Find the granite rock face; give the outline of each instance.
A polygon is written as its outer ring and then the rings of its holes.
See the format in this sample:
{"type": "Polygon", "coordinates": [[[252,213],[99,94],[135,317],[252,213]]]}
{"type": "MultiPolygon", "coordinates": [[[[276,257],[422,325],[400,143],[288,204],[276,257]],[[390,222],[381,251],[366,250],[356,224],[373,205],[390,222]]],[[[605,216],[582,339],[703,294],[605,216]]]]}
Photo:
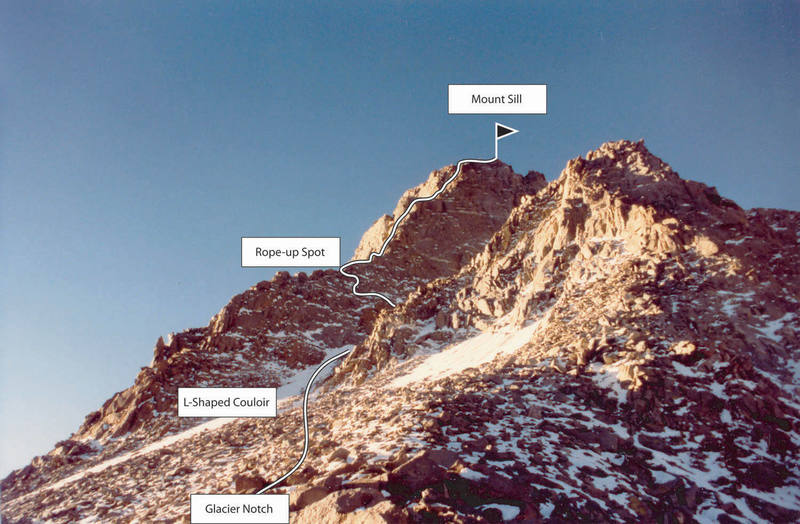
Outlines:
{"type": "MultiPolygon", "coordinates": [[[[354,348],[318,388],[310,406],[311,450],[305,464],[278,490],[291,493],[292,522],[773,521],[800,521],[800,212],[780,210],[745,210],[702,183],[685,180],[639,142],[610,142],[568,163],[561,175],[548,184],[538,172],[520,177],[505,164],[469,165],[438,199],[413,208],[383,257],[355,270],[363,278],[359,291],[378,291],[393,297],[398,307],[350,293],[352,281],[333,271],[278,275],[234,297],[204,328],[187,330],[156,342],[153,360],[130,388],[112,397],[68,439],[1,482],[3,521],[188,521],[189,493],[249,493],[293,467],[302,450],[303,426],[298,403],[281,403],[278,419],[239,419],[197,432],[174,416],[177,386],[277,386],[316,366],[331,352],[354,348]]],[[[355,260],[379,250],[392,226],[414,198],[434,193],[454,171],[449,165],[403,195],[393,214],[380,218],[363,236],[355,260]]]]}

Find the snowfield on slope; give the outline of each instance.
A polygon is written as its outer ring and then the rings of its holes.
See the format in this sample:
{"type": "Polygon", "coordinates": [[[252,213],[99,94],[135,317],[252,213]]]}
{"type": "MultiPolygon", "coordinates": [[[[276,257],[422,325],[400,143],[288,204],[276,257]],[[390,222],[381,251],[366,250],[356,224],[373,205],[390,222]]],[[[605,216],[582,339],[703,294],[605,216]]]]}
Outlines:
{"type": "MultiPolygon", "coordinates": [[[[212,432],[237,419],[221,417],[207,421],[182,432],[171,435],[149,444],[141,448],[121,454],[51,484],[45,485],[34,491],[23,496],[24,498],[29,497],[43,490],[58,490],[81,479],[86,475],[99,472],[116,465],[170,446],[182,440],[189,439],[206,431],[212,432]]],[[[300,400],[309,379],[318,366],[312,365],[298,372],[288,381],[277,388],[277,397],[279,404],[279,409],[291,408],[294,403],[300,400]]],[[[348,348],[353,346],[343,346],[343,347],[328,349],[324,360],[348,348]]],[[[315,379],[315,384],[319,384],[331,373],[331,369],[326,369],[315,379]]]]}
{"type": "Polygon", "coordinates": [[[113,466],[167,447],[179,441],[190,438],[206,431],[212,431],[221,427],[232,421],[236,420],[236,418],[216,418],[204,423],[200,424],[182,432],[174,434],[130,452],[123,453],[65,478],[53,484],[47,484],[32,492],[22,497],[23,498],[29,497],[43,490],[57,490],[81,479],[86,475],[99,472],[113,466]]]}
{"type": "Polygon", "coordinates": [[[499,355],[516,351],[530,341],[541,322],[536,321],[519,330],[507,327],[495,332],[487,332],[468,339],[438,353],[417,357],[418,363],[411,371],[393,380],[388,387],[393,388],[400,388],[416,382],[425,381],[433,381],[472,367],[477,367],[489,362],[499,355]]]}

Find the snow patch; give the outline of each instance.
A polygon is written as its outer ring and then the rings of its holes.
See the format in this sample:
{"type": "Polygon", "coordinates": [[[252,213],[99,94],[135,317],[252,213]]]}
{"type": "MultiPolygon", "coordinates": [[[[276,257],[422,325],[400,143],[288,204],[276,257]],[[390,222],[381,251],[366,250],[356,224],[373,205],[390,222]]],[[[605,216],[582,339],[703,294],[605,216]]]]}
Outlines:
{"type": "Polygon", "coordinates": [[[491,361],[496,357],[501,354],[514,352],[530,341],[539,324],[538,320],[524,328],[517,331],[506,330],[495,332],[487,332],[468,339],[440,352],[425,357],[416,367],[406,374],[396,378],[389,384],[388,388],[400,388],[416,382],[425,381],[433,381],[462,371],[471,367],[477,367],[491,361]]]}
{"type": "Polygon", "coordinates": [[[795,315],[790,312],[777,319],[766,322],[766,326],[762,328],[755,328],[764,336],[776,342],[780,342],[782,337],[777,334],[777,331],[783,328],[785,323],[791,319],[795,315]]]}
{"type": "Polygon", "coordinates": [[[503,521],[508,521],[514,519],[520,512],[520,508],[516,506],[509,505],[503,504],[486,504],[478,507],[482,510],[493,508],[497,509],[501,512],[503,521]]]}
{"type": "MultiPolygon", "coordinates": [[[[277,400],[284,400],[295,395],[299,395],[303,394],[308,381],[318,367],[318,365],[311,365],[295,374],[283,384],[277,388],[277,400]]],[[[319,385],[330,375],[336,366],[330,363],[315,379],[315,384],[319,385]]],[[[324,361],[331,357],[348,349],[352,349],[354,346],[350,345],[337,348],[330,348],[325,351],[324,361]]]]}
{"type": "Polygon", "coordinates": [[[468,468],[463,468],[459,474],[463,477],[470,480],[479,480],[484,479],[489,477],[482,473],[472,470],[468,468]]]}
{"type": "Polygon", "coordinates": [[[555,505],[550,501],[539,504],[539,510],[543,518],[549,518],[552,512],[555,508],[555,505]]]}

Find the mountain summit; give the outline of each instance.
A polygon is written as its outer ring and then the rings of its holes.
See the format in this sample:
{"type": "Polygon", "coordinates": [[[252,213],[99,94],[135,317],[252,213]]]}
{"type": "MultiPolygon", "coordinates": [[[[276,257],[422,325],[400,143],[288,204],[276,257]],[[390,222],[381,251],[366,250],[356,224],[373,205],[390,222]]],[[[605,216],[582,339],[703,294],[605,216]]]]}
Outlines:
{"type": "MultiPolygon", "coordinates": [[[[521,177],[503,162],[468,165],[438,199],[417,205],[399,227],[384,256],[357,268],[363,291],[380,291],[398,304],[352,295],[350,282],[335,271],[277,275],[232,298],[206,327],[186,330],[156,343],[152,364],[141,371],[133,384],[87,416],[77,432],[2,481],[2,515],[5,522],[146,521],[187,521],[190,493],[253,493],[288,470],[302,452],[303,424],[296,396],[315,367],[332,354],[353,348],[312,396],[309,408],[311,450],[302,468],[277,490],[290,493],[293,522],[777,521],[800,521],[800,239],[800,212],[743,208],[702,183],[685,180],[638,141],[611,142],[570,161],[557,179],[547,184],[540,172],[521,177]],[[278,419],[193,420],[176,418],[177,387],[279,386],[278,419]]],[[[448,165],[402,196],[393,213],[378,219],[362,238],[354,259],[379,251],[391,228],[413,199],[434,193],[456,168],[448,165]]]]}
{"type": "MultiPolygon", "coordinates": [[[[547,184],[543,174],[533,171],[524,176],[514,173],[511,167],[499,161],[488,164],[465,164],[461,172],[437,199],[429,202],[421,202],[414,206],[404,221],[399,224],[395,236],[387,246],[385,254],[368,265],[354,266],[350,270],[361,277],[360,291],[379,291],[401,301],[416,286],[436,278],[454,274],[480,250],[495,231],[500,227],[523,196],[533,194],[547,184]]],[[[384,215],[375,222],[363,236],[354,254],[354,260],[368,259],[371,253],[378,253],[397,219],[403,214],[414,199],[434,194],[455,172],[457,166],[451,165],[432,172],[425,182],[405,192],[398,202],[392,215],[384,215]]]]}

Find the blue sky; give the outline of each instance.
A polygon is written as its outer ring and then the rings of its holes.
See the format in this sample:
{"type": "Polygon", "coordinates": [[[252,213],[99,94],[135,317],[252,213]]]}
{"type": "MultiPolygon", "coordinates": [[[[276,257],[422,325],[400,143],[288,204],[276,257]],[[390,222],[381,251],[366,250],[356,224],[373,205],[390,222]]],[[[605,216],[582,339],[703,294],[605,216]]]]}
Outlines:
{"type": "Polygon", "coordinates": [[[140,367],[149,363],[157,336],[204,324],[234,295],[273,272],[239,267],[240,236],[342,236],[343,255],[350,256],[362,232],[381,214],[391,210],[402,191],[422,181],[429,171],[465,157],[492,156],[492,124],[496,119],[521,131],[501,143],[500,157],[522,173],[535,168],[553,180],[568,160],[609,140],[645,138],[648,147],[685,177],[708,183],[743,205],[799,209],[800,8],[796,2],[684,3],[669,8],[657,3],[412,3],[407,2],[338,4],[250,2],[3,2],[0,6],[0,318],[0,476],[25,463],[74,431],[87,413],[132,382],[140,367]],[[447,83],[546,83],[549,87],[548,115],[507,117],[447,115],[447,83]]]}

